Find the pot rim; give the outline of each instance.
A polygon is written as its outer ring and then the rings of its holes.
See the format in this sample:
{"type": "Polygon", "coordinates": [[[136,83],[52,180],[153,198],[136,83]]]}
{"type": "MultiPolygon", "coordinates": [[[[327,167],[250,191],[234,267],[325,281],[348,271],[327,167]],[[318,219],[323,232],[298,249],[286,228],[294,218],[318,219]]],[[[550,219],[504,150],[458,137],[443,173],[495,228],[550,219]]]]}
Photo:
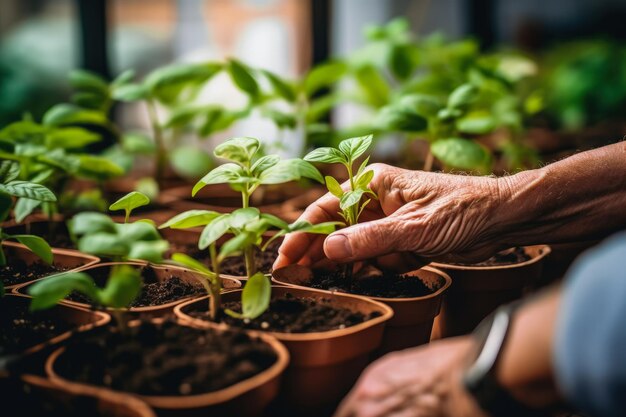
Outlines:
{"type": "Polygon", "coordinates": [[[430,264],[437,268],[440,268],[452,270],[471,270],[475,271],[486,270],[500,270],[521,268],[539,262],[549,255],[552,251],[550,245],[541,244],[537,245],[533,245],[521,246],[524,248],[535,248],[540,252],[528,260],[524,262],[500,265],[486,266],[458,265],[434,262],[430,264]]]}
{"type": "MultiPolygon", "coordinates": [[[[72,334],[89,330],[93,328],[100,327],[108,324],[111,320],[111,316],[107,313],[102,311],[92,310],[76,306],[65,305],[59,303],[55,307],[72,309],[91,314],[97,318],[93,323],[85,323],[42,342],[32,346],[24,351],[23,354],[26,355],[38,352],[50,345],[54,345],[66,340],[72,336],[72,334]]],[[[31,297],[26,295],[14,293],[4,295],[7,297],[12,297],[31,300],[31,297]]]]}
{"type": "MultiPolygon", "coordinates": [[[[386,304],[396,302],[400,303],[409,302],[414,302],[420,300],[426,300],[439,297],[443,293],[452,285],[452,279],[447,273],[437,268],[431,266],[430,265],[404,273],[406,275],[414,273],[421,270],[425,270],[436,274],[444,279],[444,284],[434,292],[423,296],[415,297],[403,297],[395,298],[372,296],[348,293],[347,292],[326,290],[313,288],[298,284],[289,283],[279,279],[274,276],[274,271],[272,271],[271,278],[273,282],[284,285],[291,288],[307,289],[329,293],[336,293],[356,296],[365,298],[386,304]]],[[[300,267],[309,269],[311,268],[299,265],[295,265],[300,267]]],[[[284,267],[277,270],[278,271],[286,267],[284,267]]]]}
{"type": "MultiPolygon", "coordinates": [[[[362,323],[342,329],[338,329],[319,332],[297,333],[291,333],[271,331],[266,331],[254,329],[242,329],[251,334],[269,334],[281,341],[300,342],[304,342],[322,339],[330,339],[342,337],[357,333],[374,326],[381,324],[383,325],[393,317],[394,313],[393,309],[384,303],[361,296],[337,292],[326,292],[315,289],[278,286],[272,285],[272,289],[287,290],[305,291],[323,295],[330,295],[351,298],[372,304],[380,309],[381,315],[377,317],[367,320],[362,323]]],[[[182,309],[194,303],[206,300],[210,296],[206,296],[201,298],[184,302],[174,308],[174,312],[182,321],[186,321],[190,323],[199,323],[203,326],[230,328],[232,327],[224,323],[216,323],[191,317],[182,309]]],[[[237,289],[228,292],[230,293],[241,292],[243,289],[237,289]]]]}
{"type": "MultiPolygon", "coordinates": [[[[87,262],[83,265],[78,266],[62,272],[78,272],[96,265],[100,264],[101,260],[100,258],[95,256],[78,251],[79,250],[58,248],[52,247],[51,250],[54,255],[63,255],[83,259],[87,262]]],[[[25,286],[38,280],[58,273],[52,273],[52,274],[32,280],[16,284],[8,285],[5,286],[5,290],[11,290],[12,293],[22,286],[25,286]]],[[[30,249],[21,243],[8,241],[1,241],[2,245],[20,250],[24,250],[33,253],[30,249]]]]}
{"type": "MultiPolygon", "coordinates": [[[[148,267],[162,270],[167,269],[171,269],[188,272],[193,274],[197,274],[196,272],[179,266],[162,264],[154,264],[145,262],[133,261],[125,261],[123,262],[107,262],[99,263],[83,269],[79,272],[85,272],[97,268],[104,267],[108,267],[116,265],[126,265],[142,267],[148,267]]],[[[163,304],[153,306],[131,307],[122,310],[132,313],[145,313],[171,309],[175,306],[183,301],[194,300],[205,296],[190,296],[163,304]]],[[[59,303],[83,309],[89,309],[91,305],[71,300],[64,299],[59,303]]],[[[19,291],[25,287],[47,277],[43,277],[36,280],[21,284],[14,288],[14,293],[31,298],[28,294],[24,294],[19,291]]],[[[233,277],[222,276],[222,278],[228,281],[232,281],[241,287],[242,283],[237,279],[233,277]]],[[[103,311],[110,312],[116,310],[107,306],[103,311]]],[[[230,289],[224,291],[230,292],[230,289]]]]}
{"type": "MultiPolygon", "coordinates": [[[[278,377],[283,373],[289,362],[289,353],[287,349],[280,341],[268,334],[250,335],[260,338],[272,348],[277,356],[276,362],[267,369],[247,379],[240,381],[233,385],[219,390],[200,394],[175,396],[171,395],[158,396],[154,395],[143,395],[130,392],[112,390],[113,392],[126,394],[134,396],[144,401],[151,406],[164,409],[183,409],[204,407],[224,403],[255,389],[260,387],[278,377]]],[[[65,347],[60,347],[50,354],[45,363],[45,370],[48,377],[56,385],[76,388],[80,387],[103,388],[101,386],[71,381],[57,374],[54,369],[54,363],[65,350],[65,347]]],[[[186,327],[193,328],[186,323],[178,321],[178,325],[186,327]]],[[[212,328],[212,330],[221,332],[225,330],[212,328]]]]}

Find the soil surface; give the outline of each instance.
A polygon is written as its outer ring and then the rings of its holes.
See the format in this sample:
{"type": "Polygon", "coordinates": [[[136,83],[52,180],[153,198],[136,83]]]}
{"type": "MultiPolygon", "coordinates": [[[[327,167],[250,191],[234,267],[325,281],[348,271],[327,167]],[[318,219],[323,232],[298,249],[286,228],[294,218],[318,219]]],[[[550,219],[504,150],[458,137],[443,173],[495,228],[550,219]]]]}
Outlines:
{"type": "MultiPolygon", "coordinates": [[[[274,262],[278,255],[278,250],[282,242],[279,238],[270,244],[266,251],[262,253],[255,248],[255,259],[257,270],[264,273],[270,273],[274,262]]],[[[245,262],[243,256],[233,256],[225,259],[221,265],[221,273],[228,275],[239,276],[246,276],[245,262]]],[[[189,245],[171,244],[170,253],[180,252],[184,253],[200,261],[206,265],[210,265],[210,259],[206,250],[202,251],[198,249],[197,245],[189,245]]]]}
{"type": "Polygon", "coordinates": [[[2,304],[2,300],[0,298],[0,356],[19,353],[38,344],[48,340],[74,328],[75,326],[69,323],[51,316],[50,313],[45,311],[33,313],[28,310],[28,303],[23,304],[19,304],[19,308],[14,308],[12,303],[10,310],[2,304]]]}
{"type": "Polygon", "coordinates": [[[97,399],[93,397],[77,396],[58,398],[51,394],[46,395],[38,388],[24,382],[16,378],[0,379],[0,389],[4,398],[11,400],[6,404],[4,410],[6,416],[35,416],[58,417],[107,417],[107,414],[103,414],[99,409],[97,399]]]}
{"type": "Polygon", "coordinates": [[[316,271],[312,280],[307,286],[318,289],[329,290],[337,290],[353,294],[364,295],[373,297],[394,298],[409,298],[425,296],[434,293],[433,289],[427,286],[423,281],[416,277],[388,272],[380,272],[376,275],[362,278],[355,277],[351,286],[346,280],[343,271],[338,270],[333,272],[321,271],[316,271]]]}
{"type": "MultiPolygon", "coordinates": [[[[286,296],[272,300],[268,309],[260,316],[253,320],[242,320],[223,314],[222,321],[230,325],[250,329],[273,331],[287,333],[309,333],[342,329],[362,323],[380,315],[376,313],[367,315],[344,308],[339,308],[330,304],[330,299],[297,298],[288,293],[286,296]]],[[[241,313],[241,302],[228,302],[221,305],[225,309],[230,309],[241,313]]],[[[204,311],[189,312],[191,316],[205,320],[209,320],[208,312],[204,311]]]]}
{"type": "Polygon", "coordinates": [[[277,360],[275,352],[265,343],[242,332],[229,332],[219,333],[214,330],[203,330],[180,326],[172,321],[166,321],[159,325],[143,320],[140,325],[121,332],[117,327],[109,326],[82,334],[80,339],[68,346],[66,351],[57,361],[55,368],[59,375],[71,380],[144,395],[192,395],[220,390],[258,374],[272,366],[277,360]]]}
{"type": "Polygon", "coordinates": [[[478,263],[472,264],[456,264],[454,265],[475,266],[493,266],[508,265],[520,263],[525,262],[533,258],[527,253],[523,247],[516,247],[501,252],[486,260],[478,263]]]}
{"type": "Polygon", "coordinates": [[[6,286],[19,284],[37,279],[49,275],[69,269],[57,265],[48,265],[42,262],[37,262],[33,264],[28,264],[24,261],[20,259],[12,259],[7,256],[8,262],[7,266],[0,267],[0,276],[4,285],[6,286]]]}
{"type": "MultiPolygon", "coordinates": [[[[185,281],[174,275],[163,281],[158,281],[154,272],[152,269],[143,269],[142,274],[144,282],[142,289],[138,297],[131,303],[130,307],[137,307],[158,306],[193,296],[199,296],[206,295],[206,291],[201,283],[193,283],[185,281]]],[[[87,271],[95,280],[100,285],[104,285],[108,277],[108,269],[103,268],[99,268],[91,271],[87,271]]],[[[92,302],[89,298],[77,292],[73,292],[66,298],[69,300],[82,303],[91,304],[92,302]]]]}

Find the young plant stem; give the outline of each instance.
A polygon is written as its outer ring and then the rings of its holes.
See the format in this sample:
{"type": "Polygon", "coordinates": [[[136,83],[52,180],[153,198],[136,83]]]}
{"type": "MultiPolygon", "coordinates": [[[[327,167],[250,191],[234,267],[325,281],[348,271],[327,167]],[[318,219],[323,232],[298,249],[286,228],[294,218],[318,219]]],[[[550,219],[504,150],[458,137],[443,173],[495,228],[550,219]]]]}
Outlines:
{"type": "Polygon", "coordinates": [[[146,102],[148,113],[156,147],[155,162],[155,178],[160,187],[163,185],[164,173],[166,166],[166,152],[163,134],[163,131],[159,122],[156,106],[153,100],[149,98],[146,102]]]}
{"type": "MultiPolygon", "coordinates": [[[[249,247],[244,250],[244,257],[246,269],[246,273],[248,278],[252,277],[256,272],[256,265],[254,257],[254,247],[249,247]]],[[[248,208],[249,206],[250,193],[248,189],[244,190],[246,191],[242,191],[242,208],[248,208]]]]}
{"type": "MultiPolygon", "coordinates": [[[[344,275],[350,291],[353,289],[353,273],[354,263],[350,262],[345,265],[344,275]]],[[[349,210],[348,217],[348,226],[353,226],[357,221],[359,207],[358,203],[347,209],[349,210]]],[[[352,170],[352,160],[346,165],[347,169],[350,183],[350,189],[354,191],[355,189],[355,185],[354,178],[352,170]]]]}
{"type": "Polygon", "coordinates": [[[220,310],[221,302],[221,288],[220,267],[217,255],[216,243],[212,243],[209,249],[213,272],[215,273],[215,277],[213,281],[209,280],[210,293],[209,302],[209,312],[211,320],[215,322],[217,319],[220,310]]]}
{"type": "Polygon", "coordinates": [[[114,317],[119,327],[121,332],[124,333],[127,331],[127,327],[126,323],[124,319],[124,315],[122,309],[114,308],[112,310],[111,308],[111,313],[114,317]]]}
{"type": "Polygon", "coordinates": [[[434,157],[432,153],[429,148],[424,164],[423,170],[429,172],[432,170],[433,163],[434,161],[434,157]]]}

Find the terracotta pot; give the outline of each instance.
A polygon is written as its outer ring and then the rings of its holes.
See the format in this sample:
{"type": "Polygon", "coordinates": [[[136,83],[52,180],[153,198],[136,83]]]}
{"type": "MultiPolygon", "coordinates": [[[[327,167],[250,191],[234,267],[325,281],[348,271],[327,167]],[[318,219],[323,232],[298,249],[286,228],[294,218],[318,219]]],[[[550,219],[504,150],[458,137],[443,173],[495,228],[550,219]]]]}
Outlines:
{"type": "Polygon", "coordinates": [[[549,285],[562,279],[573,262],[579,255],[588,249],[598,244],[599,240],[574,242],[555,244],[550,245],[551,251],[550,255],[545,258],[541,278],[538,282],[536,287],[541,287],[549,285]]]}
{"type": "MultiPolygon", "coordinates": [[[[97,286],[103,286],[107,280],[104,277],[108,276],[108,271],[115,265],[123,264],[137,267],[143,270],[150,269],[159,281],[163,281],[170,278],[174,275],[187,282],[191,282],[195,283],[204,278],[192,271],[181,267],[166,265],[159,265],[147,264],[140,262],[127,262],[117,263],[112,262],[108,263],[103,263],[83,269],[83,272],[90,274],[95,277],[97,286]],[[94,276],[94,273],[98,270],[107,272],[94,276]]],[[[129,308],[129,313],[136,315],[155,317],[161,317],[172,313],[175,306],[189,299],[189,297],[156,306],[134,307],[129,308]]],[[[231,278],[222,277],[222,285],[225,290],[229,290],[241,288],[241,282],[235,279],[231,278]]],[[[72,306],[83,308],[90,308],[90,305],[83,303],[64,299],[61,303],[72,306]]],[[[28,295],[28,287],[38,280],[25,285],[18,286],[14,292],[24,295],[28,295]]]]}
{"type": "MultiPolygon", "coordinates": [[[[405,274],[421,280],[435,292],[426,296],[405,298],[365,297],[386,304],[394,310],[394,317],[387,323],[381,347],[378,351],[378,355],[424,344],[429,342],[435,317],[439,314],[444,296],[452,282],[447,274],[437,269],[428,266],[405,274]]],[[[291,265],[272,272],[272,280],[276,283],[295,288],[307,288],[313,276],[313,271],[309,268],[298,265],[291,265]]],[[[330,294],[332,291],[323,291],[330,294]]]]}
{"type": "MultiPolygon", "coordinates": [[[[289,354],[284,345],[270,335],[261,334],[257,336],[271,346],[277,357],[276,363],[269,368],[253,377],[217,391],[195,395],[165,396],[133,395],[157,410],[159,416],[182,416],[193,415],[234,417],[259,416],[278,393],[281,377],[289,361],[289,354]]],[[[94,388],[90,385],[69,381],[55,372],[55,361],[64,354],[65,348],[59,348],[50,355],[46,362],[46,373],[54,384],[64,388],[75,389],[94,388]]],[[[182,322],[181,325],[189,325],[182,322]]]]}
{"type": "MultiPolygon", "coordinates": [[[[57,266],[61,269],[69,271],[76,271],[93,266],[99,263],[100,259],[94,256],[82,253],[74,250],[60,249],[53,248],[52,251],[54,256],[53,265],[57,266]]],[[[2,248],[9,263],[13,259],[19,259],[24,261],[28,264],[33,264],[42,260],[25,246],[14,242],[2,241],[2,248]]],[[[5,286],[5,290],[13,290],[20,286],[33,282],[32,280],[27,282],[5,286]]]]}
{"type": "Polygon", "coordinates": [[[96,410],[100,416],[123,417],[155,417],[154,413],[146,403],[132,396],[113,392],[102,388],[88,387],[63,387],[56,385],[49,380],[39,376],[27,374],[20,376],[20,380],[8,379],[0,380],[0,388],[4,394],[8,390],[16,390],[16,384],[24,384],[28,393],[25,398],[15,398],[11,396],[11,404],[18,407],[26,401],[33,401],[51,403],[54,407],[54,411],[60,414],[64,411],[72,411],[81,412],[86,407],[85,413],[96,410]]]}
{"type": "Polygon", "coordinates": [[[441,313],[436,322],[436,329],[433,333],[433,338],[458,336],[471,332],[478,324],[484,318],[499,306],[517,299],[523,295],[525,291],[534,286],[541,276],[544,259],[550,252],[550,247],[545,245],[538,245],[525,247],[526,252],[531,256],[530,260],[520,263],[497,266],[482,266],[456,265],[435,263],[431,264],[451,275],[453,283],[444,300],[441,313]]]}
{"type": "MultiPolygon", "coordinates": [[[[291,360],[284,377],[279,402],[298,415],[322,413],[333,409],[356,381],[362,371],[370,361],[370,356],[380,345],[385,325],[393,316],[393,311],[385,305],[365,298],[346,294],[330,294],[315,290],[272,286],[272,298],[280,297],[290,293],[297,297],[305,297],[319,299],[328,299],[331,304],[367,314],[377,312],[381,315],[364,323],[344,329],[311,333],[286,333],[249,331],[253,334],[270,334],[286,345],[290,355],[291,360]]],[[[199,307],[204,308],[205,299],[192,300],[179,305],[174,310],[179,320],[201,328],[223,328],[227,325],[214,323],[191,317],[186,313],[199,307]]],[[[237,301],[241,300],[241,289],[223,294],[222,302],[237,301]]]]}
{"type": "MultiPolygon", "coordinates": [[[[108,324],[112,318],[109,315],[103,312],[68,306],[63,304],[59,304],[45,311],[45,316],[52,317],[71,324],[77,326],[77,328],[58,335],[47,341],[27,348],[22,354],[27,355],[33,354],[43,350],[45,348],[56,345],[68,339],[73,333],[85,331],[108,324]]],[[[8,294],[0,299],[0,312],[5,316],[10,316],[12,311],[23,309],[28,310],[31,301],[30,297],[19,294],[8,294]]]]}

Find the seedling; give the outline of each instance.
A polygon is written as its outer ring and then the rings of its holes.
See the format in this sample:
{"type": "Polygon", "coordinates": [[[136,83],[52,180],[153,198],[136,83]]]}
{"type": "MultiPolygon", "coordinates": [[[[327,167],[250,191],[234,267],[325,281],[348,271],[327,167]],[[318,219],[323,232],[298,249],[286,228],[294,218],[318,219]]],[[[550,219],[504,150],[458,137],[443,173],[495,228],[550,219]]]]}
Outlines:
{"type": "MultiPolygon", "coordinates": [[[[1,245],[2,241],[10,239],[16,240],[27,247],[46,263],[51,264],[53,260],[52,250],[46,241],[40,237],[26,234],[13,235],[9,235],[3,232],[1,225],[7,220],[13,204],[13,198],[18,198],[18,202],[24,199],[40,202],[42,201],[51,202],[57,201],[55,195],[47,188],[41,185],[25,181],[19,181],[15,180],[19,174],[19,167],[17,163],[10,161],[0,161],[0,266],[4,266],[8,263],[1,245]]],[[[4,295],[4,286],[0,280],[0,296],[4,295]]]]}
{"type": "Polygon", "coordinates": [[[125,211],[125,223],[128,223],[131,212],[136,208],[150,204],[150,199],[146,195],[142,193],[137,191],[133,191],[122,197],[108,207],[110,211],[123,210],[125,211]]]}
{"type": "MultiPolygon", "coordinates": [[[[77,247],[83,252],[106,257],[118,262],[132,260],[143,260],[155,263],[162,263],[163,254],[170,246],[160,236],[154,225],[148,221],[139,221],[132,223],[116,223],[108,216],[102,213],[88,212],[78,214],[70,221],[69,226],[72,235],[78,238],[77,247]]],[[[31,307],[34,310],[49,308],[61,301],[73,291],[79,292],[91,299],[94,305],[111,309],[121,327],[126,327],[122,312],[137,296],[141,289],[141,275],[139,271],[127,265],[118,265],[113,266],[104,288],[98,288],[94,281],[88,274],[83,272],[71,273],[62,273],[38,282],[29,289],[29,294],[34,297],[31,307]]],[[[123,201],[132,201],[132,198],[127,198],[123,201]]],[[[128,216],[133,208],[128,208],[128,216]]]]}
{"type": "MultiPolygon", "coordinates": [[[[368,187],[374,176],[374,170],[367,170],[369,156],[362,162],[355,174],[353,167],[356,160],[365,153],[372,143],[371,135],[343,140],[337,148],[326,147],[315,149],[304,157],[305,161],[324,163],[340,163],[346,168],[349,180],[349,188],[346,192],[334,177],[325,176],[325,182],[329,192],[339,199],[340,215],[348,226],[356,225],[364,209],[370,203],[372,198],[377,198],[376,194],[368,187]],[[364,200],[363,197],[371,197],[364,200]]],[[[345,269],[346,280],[351,284],[352,279],[353,263],[348,263],[345,269]]]]}
{"type": "Polygon", "coordinates": [[[172,259],[207,276],[206,288],[211,295],[209,309],[211,318],[215,320],[219,312],[220,270],[220,264],[227,256],[244,253],[248,281],[242,293],[242,314],[227,310],[226,313],[244,319],[254,319],[264,312],[269,304],[271,289],[270,282],[261,272],[257,272],[254,256],[255,249],[264,251],[273,240],[292,232],[302,232],[327,234],[333,232],[337,222],[332,222],[315,225],[301,221],[290,224],[273,215],[260,212],[257,208],[249,206],[250,197],[259,186],[269,184],[277,184],[300,179],[304,177],[322,181],[321,175],[311,164],[300,159],[281,160],[277,155],[268,155],[257,158],[261,143],[255,138],[234,138],[215,148],[215,156],[233,161],[214,169],[198,182],[193,190],[193,196],[206,185],[228,183],[232,189],[241,193],[243,207],[230,213],[220,213],[204,210],[193,210],[181,213],[159,227],[184,228],[204,226],[197,246],[202,250],[208,249],[211,261],[209,268],[182,254],[175,254],[172,259]],[[231,234],[235,236],[222,244],[218,252],[217,241],[227,234],[231,234]],[[263,235],[270,230],[276,230],[275,234],[264,243],[263,235]]]}

